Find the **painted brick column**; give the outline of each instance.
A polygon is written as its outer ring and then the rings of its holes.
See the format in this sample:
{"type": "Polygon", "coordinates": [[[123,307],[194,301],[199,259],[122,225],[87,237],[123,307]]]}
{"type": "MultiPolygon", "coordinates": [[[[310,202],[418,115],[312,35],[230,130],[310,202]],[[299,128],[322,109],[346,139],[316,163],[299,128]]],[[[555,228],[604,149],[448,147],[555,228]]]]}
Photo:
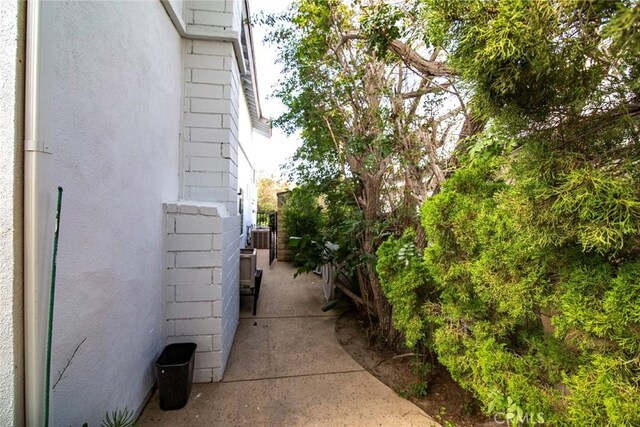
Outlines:
{"type": "Polygon", "coordinates": [[[228,42],[201,40],[186,40],[184,119],[185,134],[183,165],[184,163],[183,193],[185,199],[218,202],[225,203],[228,213],[235,213],[237,209],[238,167],[238,147],[239,73],[232,44],[228,42]]]}
{"type": "Polygon", "coordinates": [[[211,1],[186,1],[183,17],[190,35],[185,39],[183,121],[181,188],[182,200],[164,205],[167,224],[166,235],[166,308],[165,313],[167,342],[191,341],[198,344],[194,382],[221,381],[239,320],[239,251],[241,242],[240,217],[238,213],[238,145],[240,98],[240,73],[233,42],[214,38],[223,33],[240,35],[243,4],[238,0],[215,0],[211,1]]]}
{"type": "Polygon", "coordinates": [[[180,202],[165,204],[166,226],[166,293],[165,332],[167,343],[182,342],[194,342],[198,345],[195,362],[194,381],[201,382],[219,381],[222,376],[235,334],[238,300],[238,273],[221,267],[232,258],[238,258],[238,251],[234,249],[238,239],[236,235],[238,216],[228,216],[224,205],[213,203],[180,202]]]}

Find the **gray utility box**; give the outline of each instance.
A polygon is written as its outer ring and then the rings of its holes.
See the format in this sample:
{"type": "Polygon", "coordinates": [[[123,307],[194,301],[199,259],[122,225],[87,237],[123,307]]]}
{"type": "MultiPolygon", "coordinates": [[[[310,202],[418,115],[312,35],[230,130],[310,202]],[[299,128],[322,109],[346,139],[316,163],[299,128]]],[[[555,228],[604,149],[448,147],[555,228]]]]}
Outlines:
{"type": "Polygon", "coordinates": [[[255,282],[257,263],[257,249],[251,249],[240,249],[240,288],[249,288],[253,289],[255,286],[255,282]]]}

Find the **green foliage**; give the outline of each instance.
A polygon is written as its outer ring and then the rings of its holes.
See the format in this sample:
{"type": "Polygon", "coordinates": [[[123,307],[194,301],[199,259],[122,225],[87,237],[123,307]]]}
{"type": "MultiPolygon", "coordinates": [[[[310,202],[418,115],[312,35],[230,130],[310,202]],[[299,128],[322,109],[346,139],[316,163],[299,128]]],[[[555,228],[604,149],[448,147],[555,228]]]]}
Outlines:
{"type": "Polygon", "coordinates": [[[586,167],[569,171],[561,176],[559,185],[552,189],[550,197],[554,199],[550,211],[552,215],[561,218],[562,222],[558,226],[562,227],[561,233],[577,240],[585,250],[595,250],[601,254],[622,250],[626,240],[633,236],[640,234],[640,202],[637,197],[638,193],[637,183],[629,176],[616,176],[598,169],[586,167]]]}
{"type": "Polygon", "coordinates": [[[424,252],[424,268],[437,291],[424,304],[420,322],[433,325],[432,341],[434,350],[455,379],[478,396],[488,412],[502,411],[516,422],[524,414],[541,414],[551,425],[618,426],[640,425],[640,357],[640,216],[639,90],[640,38],[638,30],[640,9],[636,1],[602,2],[425,0],[423,10],[431,43],[449,48],[451,63],[472,88],[475,109],[491,120],[491,130],[469,142],[470,150],[460,156],[464,164],[420,210],[428,242],[424,252]],[[542,332],[540,313],[550,314],[555,330],[552,336],[542,332]],[[560,383],[570,391],[565,396],[560,383]]]}
{"type": "MultiPolygon", "coordinates": [[[[268,39],[277,46],[284,73],[276,94],[288,110],[274,122],[288,133],[299,132],[303,144],[295,153],[288,169],[290,181],[305,187],[332,205],[327,211],[327,224],[323,237],[341,248],[330,256],[360,288],[354,293],[366,296],[369,313],[377,318],[381,337],[394,345],[398,343],[396,331],[391,328],[391,308],[380,287],[375,269],[375,251],[387,235],[407,226],[420,224],[417,213],[422,196],[437,187],[447,155],[441,155],[445,145],[455,140],[456,121],[464,116],[464,102],[448,79],[448,69],[439,59],[437,50],[424,45],[421,29],[414,24],[418,1],[396,3],[331,0],[300,0],[293,3],[287,13],[269,22],[274,28],[268,39]],[[436,69],[435,77],[428,72],[418,71],[414,64],[425,61],[436,69]]],[[[314,256],[316,238],[300,239],[293,244],[314,256]]],[[[305,269],[315,264],[304,262],[305,269]]]]}
{"type": "Polygon", "coordinates": [[[581,366],[575,374],[566,380],[571,392],[567,397],[568,404],[567,409],[573,424],[588,427],[593,427],[605,425],[614,426],[637,426],[640,419],[640,394],[638,390],[638,373],[640,366],[637,356],[635,361],[627,361],[620,357],[615,355],[596,354],[592,359],[591,363],[581,366]]]}
{"type": "MultiPolygon", "coordinates": [[[[539,181],[533,189],[527,179],[519,179],[507,186],[500,177],[514,171],[501,161],[489,162],[477,161],[449,178],[441,193],[431,198],[422,208],[423,223],[430,242],[424,253],[424,263],[439,290],[437,310],[424,317],[438,326],[433,336],[434,346],[440,360],[463,386],[473,390],[490,411],[496,409],[489,405],[497,391],[510,398],[526,414],[540,414],[552,424],[588,425],[632,425],[638,422],[637,412],[626,411],[618,424],[619,414],[613,408],[630,408],[637,403],[637,356],[640,352],[639,314],[640,300],[640,272],[633,247],[637,234],[621,233],[624,251],[618,246],[596,247],[573,229],[561,228],[566,210],[555,209],[539,181]],[[555,336],[543,336],[537,319],[538,314],[552,306],[555,336]],[[627,369],[604,371],[602,361],[611,359],[627,369]],[[553,387],[563,381],[572,392],[566,399],[553,387]],[[551,229],[556,238],[541,238],[551,229]],[[565,404],[570,410],[565,414],[561,409],[565,404]],[[583,422],[595,416],[591,424],[583,422]]],[[[593,187],[581,188],[572,195],[588,207],[592,198],[611,198],[593,187]]],[[[616,221],[615,215],[603,216],[595,209],[593,216],[578,215],[586,225],[601,219],[623,228],[625,221],[616,221]]],[[[563,178],[552,181],[560,188],[567,181],[563,178]]],[[[626,205],[633,206],[635,200],[631,196],[626,205]]]]}
{"type": "Polygon", "coordinates": [[[526,414],[523,410],[511,397],[507,396],[496,390],[493,390],[490,394],[489,398],[488,409],[490,413],[498,413],[503,416],[507,426],[512,426],[525,425],[534,426],[538,424],[544,424],[545,422],[544,416],[540,413],[536,414],[526,414]]]}
{"type": "Polygon", "coordinates": [[[361,29],[366,38],[367,46],[377,57],[385,59],[391,58],[391,54],[387,50],[389,44],[396,39],[399,39],[404,31],[402,17],[403,13],[398,7],[385,3],[379,3],[368,7],[361,19],[361,29]]]}
{"type": "Polygon", "coordinates": [[[275,212],[277,209],[277,193],[285,191],[288,189],[288,184],[273,177],[262,177],[257,179],[258,203],[258,210],[262,212],[275,212]]]}
{"type": "Polygon", "coordinates": [[[302,273],[306,273],[312,271],[325,263],[324,256],[323,244],[319,241],[312,239],[308,234],[301,237],[291,237],[288,243],[288,247],[294,251],[293,259],[294,264],[297,268],[296,272],[293,277],[296,277],[302,273]]]}
{"type": "MultiPolygon", "coordinates": [[[[379,276],[407,293],[392,300],[394,311],[413,315],[397,325],[411,338],[417,336],[411,326],[419,324],[420,338],[431,342],[441,361],[463,387],[473,390],[490,412],[512,410],[514,420],[522,413],[540,415],[554,425],[633,425],[639,421],[637,407],[640,342],[640,278],[637,222],[638,184],[631,174],[620,174],[620,170],[587,169],[585,164],[557,170],[557,165],[572,165],[558,156],[549,158],[550,153],[533,144],[523,147],[516,158],[478,158],[447,180],[442,191],[424,204],[420,213],[429,242],[424,252],[423,264],[411,265],[406,273],[400,254],[407,251],[415,235],[408,233],[401,239],[389,239],[379,250],[379,276]],[[542,310],[554,312],[555,337],[543,335],[537,317],[542,310]],[[616,239],[604,240],[583,231],[609,228],[616,239]],[[407,283],[393,282],[410,275],[413,270],[424,277],[407,283]],[[494,393],[498,392],[512,400],[498,409],[494,393]],[[565,397],[555,387],[562,382],[572,391],[565,397]],[[424,332],[434,328],[431,337],[424,332]]],[[[392,295],[400,292],[391,286],[392,295]]]]}
{"type": "Polygon", "coordinates": [[[430,289],[429,277],[421,260],[419,252],[414,244],[415,232],[408,228],[400,238],[391,237],[382,244],[377,251],[377,259],[376,270],[380,278],[381,286],[387,298],[394,308],[393,315],[394,326],[404,334],[406,345],[413,347],[426,338],[427,324],[422,315],[422,304],[425,298],[422,294],[430,289]]]}
{"type": "Polygon", "coordinates": [[[315,195],[304,188],[299,187],[291,191],[283,210],[283,221],[288,234],[291,236],[309,236],[315,238],[319,236],[323,225],[323,218],[322,209],[317,200],[315,195]]]}
{"type": "Polygon", "coordinates": [[[412,395],[416,397],[422,397],[426,396],[429,386],[429,381],[433,371],[433,365],[429,362],[425,360],[424,356],[416,355],[413,359],[411,364],[414,381],[411,391],[412,395]]]}
{"type": "Polygon", "coordinates": [[[640,354],[640,336],[635,327],[629,328],[629,325],[640,325],[640,261],[622,264],[619,269],[613,268],[611,264],[603,261],[597,257],[591,257],[591,259],[576,263],[562,275],[561,288],[557,309],[561,313],[554,321],[557,335],[568,339],[575,345],[587,352],[594,347],[617,348],[629,355],[640,354]]]}
{"type": "Polygon", "coordinates": [[[560,108],[582,109],[584,98],[598,86],[608,71],[605,63],[607,59],[598,30],[606,25],[611,16],[616,16],[621,8],[613,1],[582,1],[456,0],[425,0],[429,36],[433,43],[451,49],[451,63],[474,88],[474,100],[479,110],[491,117],[509,116],[512,120],[520,114],[543,121],[553,111],[560,108]]]}
{"type": "Polygon", "coordinates": [[[306,188],[299,187],[291,191],[284,208],[282,220],[285,228],[290,237],[289,247],[294,251],[294,265],[299,268],[297,274],[310,271],[325,263],[324,252],[324,241],[322,236],[324,221],[324,215],[315,195],[306,188]]]}

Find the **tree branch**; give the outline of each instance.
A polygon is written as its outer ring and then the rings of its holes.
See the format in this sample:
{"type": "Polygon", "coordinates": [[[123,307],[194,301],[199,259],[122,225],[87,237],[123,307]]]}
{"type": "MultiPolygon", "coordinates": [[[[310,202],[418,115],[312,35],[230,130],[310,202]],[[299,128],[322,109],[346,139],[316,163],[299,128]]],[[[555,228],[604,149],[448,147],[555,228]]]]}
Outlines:
{"type": "Polygon", "coordinates": [[[69,367],[74,357],[78,351],[80,347],[87,339],[87,337],[85,337],[76,347],[70,358],[68,360],[64,368],[59,373],[59,375],[52,387],[52,389],[55,389],[57,385],[62,379],[64,374],[69,367]]]}
{"type": "Polygon", "coordinates": [[[351,33],[346,33],[342,35],[340,40],[334,49],[334,53],[336,51],[344,45],[347,41],[354,40],[364,40],[367,38],[366,37],[360,34],[353,32],[349,32],[351,33]]]}
{"type": "Polygon", "coordinates": [[[389,49],[396,54],[409,66],[411,66],[424,75],[436,77],[453,75],[455,73],[444,62],[436,61],[431,61],[424,58],[400,40],[397,39],[389,44],[389,49]]]}
{"type": "Polygon", "coordinates": [[[341,283],[339,279],[335,279],[334,284],[335,286],[356,303],[366,308],[370,312],[375,313],[375,309],[371,304],[360,297],[353,292],[341,283]]]}
{"type": "Polygon", "coordinates": [[[444,84],[446,85],[434,86],[430,87],[420,90],[418,90],[402,93],[401,94],[402,99],[407,99],[416,98],[424,95],[430,93],[436,93],[441,91],[450,86],[450,84],[444,84]]]}
{"type": "MultiPolygon", "coordinates": [[[[423,57],[399,39],[395,39],[388,46],[390,50],[401,58],[405,63],[424,75],[436,77],[453,75],[454,71],[443,62],[434,60],[430,60],[423,57]]],[[[334,49],[334,52],[341,48],[346,42],[353,40],[367,40],[366,36],[355,32],[350,32],[342,35],[338,43],[334,49]]]]}

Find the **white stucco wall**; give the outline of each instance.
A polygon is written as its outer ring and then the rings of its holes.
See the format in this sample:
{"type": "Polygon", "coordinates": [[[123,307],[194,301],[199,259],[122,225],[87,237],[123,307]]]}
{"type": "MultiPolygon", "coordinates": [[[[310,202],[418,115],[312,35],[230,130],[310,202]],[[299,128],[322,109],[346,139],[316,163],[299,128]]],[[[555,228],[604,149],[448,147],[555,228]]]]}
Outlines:
{"type": "Polygon", "coordinates": [[[0,397],[0,426],[22,425],[22,374],[23,370],[22,353],[22,167],[24,60],[24,40],[21,36],[24,30],[25,4],[14,0],[3,2],[0,8],[0,73],[2,80],[0,87],[0,397]]]}
{"type": "Polygon", "coordinates": [[[153,383],[153,366],[162,346],[164,274],[163,225],[162,202],[178,197],[179,136],[180,132],[183,42],[159,0],[142,2],[55,2],[50,6],[53,12],[46,17],[53,49],[50,79],[52,122],[44,138],[49,139],[53,154],[53,186],[61,185],[64,189],[60,235],[53,339],[52,386],[78,345],[85,339],[52,394],[53,425],[98,425],[106,412],[127,407],[131,412],[140,408],[153,383]]]}

